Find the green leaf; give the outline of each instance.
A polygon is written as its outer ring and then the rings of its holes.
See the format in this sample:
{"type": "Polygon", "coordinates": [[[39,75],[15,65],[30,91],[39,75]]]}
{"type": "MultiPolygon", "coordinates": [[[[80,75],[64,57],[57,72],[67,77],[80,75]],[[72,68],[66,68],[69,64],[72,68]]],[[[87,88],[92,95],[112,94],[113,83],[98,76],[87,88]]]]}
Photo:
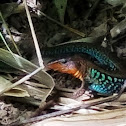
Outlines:
{"type": "Polygon", "coordinates": [[[54,2],[58,12],[60,20],[60,22],[64,24],[64,17],[66,9],[67,4],[67,0],[54,0],[54,2]]]}
{"type": "MultiPolygon", "coordinates": [[[[35,65],[29,61],[23,58],[18,55],[14,54],[13,57],[10,52],[1,48],[0,49],[0,61],[3,62],[9,66],[11,66],[11,67],[20,71],[22,71],[26,73],[30,73],[37,69],[39,67],[35,65]]],[[[37,80],[41,83],[49,88],[49,90],[43,94],[42,99],[44,102],[53,89],[55,84],[53,79],[48,73],[43,70],[40,71],[36,74],[33,76],[31,77],[37,80]]]]}

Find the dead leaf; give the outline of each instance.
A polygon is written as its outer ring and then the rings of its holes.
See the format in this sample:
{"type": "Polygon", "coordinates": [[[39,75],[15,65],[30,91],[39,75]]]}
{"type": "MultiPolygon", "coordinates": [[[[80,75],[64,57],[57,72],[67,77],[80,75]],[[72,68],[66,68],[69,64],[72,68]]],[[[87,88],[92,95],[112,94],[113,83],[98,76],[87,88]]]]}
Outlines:
{"type": "MultiPolygon", "coordinates": [[[[16,87],[11,90],[3,94],[9,96],[21,97],[25,97],[25,96],[29,97],[30,96],[27,91],[22,89],[23,88],[17,87],[16,87]]],[[[0,92],[10,85],[12,85],[12,83],[8,80],[7,80],[4,78],[0,76],[0,92]]]]}

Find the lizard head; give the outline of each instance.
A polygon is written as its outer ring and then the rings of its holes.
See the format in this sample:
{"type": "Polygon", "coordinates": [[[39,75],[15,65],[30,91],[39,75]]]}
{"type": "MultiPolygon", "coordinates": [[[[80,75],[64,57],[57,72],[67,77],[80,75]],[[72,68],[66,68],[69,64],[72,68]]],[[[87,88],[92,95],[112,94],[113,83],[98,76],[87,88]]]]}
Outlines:
{"type": "Polygon", "coordinates": [[[86,61],[83,60],[83,63],[82,60],[79,59],[74,57],[75,58],[69,58],[61,59],[54,61],[50,63],[48,63],[47,68],[49,69],[53,69],[54,71],[58,71],[62,73],[65,73],[70,74],[79,79],[82,81],[86,75],[86,61]]]}

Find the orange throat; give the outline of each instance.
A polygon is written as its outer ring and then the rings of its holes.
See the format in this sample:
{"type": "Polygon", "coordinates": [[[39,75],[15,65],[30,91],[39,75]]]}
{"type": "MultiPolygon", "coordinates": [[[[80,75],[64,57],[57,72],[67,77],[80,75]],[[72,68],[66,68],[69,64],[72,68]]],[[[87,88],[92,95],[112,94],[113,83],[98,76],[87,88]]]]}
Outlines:
{"type": "Polygon", "coordinates": [[[79,61],[73,61],[69,60],[71,61],[68,60],[68,61],[64,63],[59,60],[57,61],[55,61],[48,64],[47,67],[49,69],[53,69],[54,71],[58,71],[62,73],[65,73],[73,75],[74,77],[80,79],[82,82],[83,80],[86,75],[86,68],[85,70],[86,66],[86,62],[83,63],[83,64],[79,61]]]}

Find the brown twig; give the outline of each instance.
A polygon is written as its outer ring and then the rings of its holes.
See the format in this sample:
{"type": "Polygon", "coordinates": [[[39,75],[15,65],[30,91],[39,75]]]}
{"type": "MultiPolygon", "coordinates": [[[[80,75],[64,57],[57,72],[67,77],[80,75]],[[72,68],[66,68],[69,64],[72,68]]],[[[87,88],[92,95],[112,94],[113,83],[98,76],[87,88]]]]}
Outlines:
{"type": "Polygon", "coordinates": [[[52,107],[52,105],[54,102],[54,100],[51,100],[46,103],[40,106],[39,107],[31,116],[32,117],[30,118],[35,117],[41,114],[41,112],[47,108],[49,108],[51,105],[52,107]]]}
{"type": "Polygon", "coordinates": [[[49,107],[54,105],[55,102],[56,104],[58,97],[59,99],[59,95],[56,94],[59,92],[57,92],[53,95],[53,99],[47,102],[48,103],[45,102],[44,104],[40,104],[39,108],[30,116],[33,117],[40,115],[42,112],[44,110],[48,108],[49,108],[49,107]]]}

